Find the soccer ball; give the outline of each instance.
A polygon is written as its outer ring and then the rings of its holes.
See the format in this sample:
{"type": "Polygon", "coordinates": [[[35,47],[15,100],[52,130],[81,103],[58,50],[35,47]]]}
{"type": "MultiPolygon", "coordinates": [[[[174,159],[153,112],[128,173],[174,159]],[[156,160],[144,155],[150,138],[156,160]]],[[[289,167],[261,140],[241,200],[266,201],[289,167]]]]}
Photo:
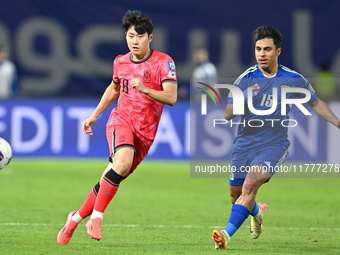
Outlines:
{"type": "Polygon", "coordinates": [[[2,169],[6,167],[10,162],[12,158],[12,150],[10,144],[4,139],[0,137],[0,169],[2,169]]]}

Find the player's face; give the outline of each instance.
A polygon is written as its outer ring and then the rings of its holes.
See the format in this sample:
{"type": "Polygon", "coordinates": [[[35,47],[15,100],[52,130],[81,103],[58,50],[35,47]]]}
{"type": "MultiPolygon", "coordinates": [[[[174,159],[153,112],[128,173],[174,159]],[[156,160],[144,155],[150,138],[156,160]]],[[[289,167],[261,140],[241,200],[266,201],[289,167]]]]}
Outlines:
{"type": "Polygon", "coordinates": [[[153,35],[153,34],[148,35],[147,33],[141,34],[139,34],[135,31],[134,26],[131,26],[126,33],[126,38],[129,49],[131,51],[133,59],[136,60],[140,60],[148,56],[148,55],[150,51],[150,42],[152,41],[153,35]]]}
{"type": "Polygon", "coordinates": [[[265,73],[272,74],[272,72],[277,70],[278,66],[278,56],[279,56],[281,52],[281,48],[276,49],[274,42],[272,38],[265,38],[260,40],[256,41],[255,46],[255,56],[258,64],[261,70],[265,72],[265,73]]]}

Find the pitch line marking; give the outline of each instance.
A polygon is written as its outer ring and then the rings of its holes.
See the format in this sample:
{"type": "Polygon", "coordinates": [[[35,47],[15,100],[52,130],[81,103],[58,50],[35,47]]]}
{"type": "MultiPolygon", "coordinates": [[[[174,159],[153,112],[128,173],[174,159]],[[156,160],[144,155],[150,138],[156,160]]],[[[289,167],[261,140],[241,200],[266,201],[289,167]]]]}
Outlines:
{"type": "MultiPolygon", "coordinates": [[[[140,227],[161,228],[207,228],[211,229],[220,228],[224,228],[221,226],[210,226],[188,225],[151,225],[129,224],[104,224],[101,226],[106,227],[121,227],[136,228],[140,227]]],[[[325,231],[340,231],[340,228],[317,228],[309,227],[311,228],[305,227],[264,227],[264,229],[281,230],[304,230],[325,231]]],[[[56,224],[34,223],[0,223],[0,226],[62,226],[65,224],[56,224]]],[[[249,226],[245,226],[243,227],[249,228],[249,226]]]]}

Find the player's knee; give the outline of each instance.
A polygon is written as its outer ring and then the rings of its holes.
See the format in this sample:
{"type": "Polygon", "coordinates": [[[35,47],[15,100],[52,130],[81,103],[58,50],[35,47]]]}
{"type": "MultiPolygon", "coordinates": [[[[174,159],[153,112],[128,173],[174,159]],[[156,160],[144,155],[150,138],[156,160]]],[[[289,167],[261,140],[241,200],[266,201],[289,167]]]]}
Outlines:
{"type": "Polygon", "coordinates": [[[256,194],[258,190],[261,185],[261,184],[260,180],[256,179],[246,179],[245,183],[243,184],[243,188],[242,193],[245,195],[256,194]]]}
{"type": "Polygon", "coordinates": [[[240,196],[242,192],[242,186],[243,185],[239,186],[230,185],[230,199],[232,204],[235,204],[236,201],[240,196]]]}
{"type": "Polygon", "coordinates": [[[132,163],[130,160],[122,159],[120,159],[116,161],[115,164],[114,168],[117,173],[121,174],[125,174],[131,169],[132,163]]]}
{"type": "Polygon", "coordinates": [[[236,196],[232,194],[230,196],[231,203],[234,204],[235,204],[235,203],[239,196],[236,196]]]}
{"type": "Polygon", "coordinates": [[[238,199],[241,194],[241,192],[230,192],[230,199],[232,204],[235,204],[236,200],[238,199]]]}

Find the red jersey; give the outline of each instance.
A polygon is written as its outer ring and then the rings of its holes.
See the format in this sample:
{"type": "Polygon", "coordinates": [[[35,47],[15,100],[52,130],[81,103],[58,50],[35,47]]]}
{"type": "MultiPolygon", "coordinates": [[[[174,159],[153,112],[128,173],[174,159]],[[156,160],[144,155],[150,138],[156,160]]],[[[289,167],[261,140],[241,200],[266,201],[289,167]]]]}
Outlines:
{"type": "Polygon", "coordinates": [[[131,79],[140,78],[145,86],[158,91],[163,91],[162,84],[166,82],[173,82],[177,84],[175,65],[173,60],[167,54],[151,49],[150,53],[145,59],[138,61],[133,60],[130,52],[124,55],[118,55],[114,61],[113,68],[114,72],[113,77],[113,82],[120,85],[120,93],[117,107],[112,110],[107,126],[116,125],[130,125],[137,137],[146,145],[151,145],[155,137],[164,105],[148,96],[131,87],[131,79]]]}

